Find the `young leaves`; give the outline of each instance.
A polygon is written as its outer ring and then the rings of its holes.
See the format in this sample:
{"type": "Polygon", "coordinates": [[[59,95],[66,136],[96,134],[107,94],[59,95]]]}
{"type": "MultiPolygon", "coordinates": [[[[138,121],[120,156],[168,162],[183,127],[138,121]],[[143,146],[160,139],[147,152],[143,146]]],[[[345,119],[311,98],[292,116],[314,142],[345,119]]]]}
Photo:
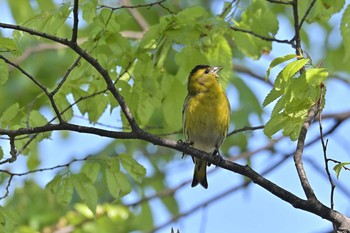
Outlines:
{"type": "MultiPolygon", "coordinates": [[[[300,76],[296,77],[297,72],[301,70],[310,60],[303,58],[298,60],[297,60],[290,63],[279,73],[274,83],[274,87],[266,97],[263,103],[263,108],[275,101],[276,99],[277,101],[272,111],[270,120],[267,123],[264,129],[264,133],[269,137],[281,130],[285,136],[289,136],[293,140],[297,139],[303,122],[311,106],[315,104],[324,93],[321,93],[321,86],[328,74],[324,68],[311,68],[302,73],[300,76]]],[[[284,57],[275,59],[271,64],[267,72],[268,76],[271,68],[291,58],[292,58],[291,54],[284,57]]]]}
{"type": "Polygon", "coordinates": [[[56,198],[57,203],[67,205],[71,202],[73,195],[73,191],[75,190],[81,199],[89,208],[94,214],[95,212],[98,201],[98,197],[97,192],[95,187],[89,178],[83,173],[77,174],[73,174],[69,172],[65,175],[59,175],[55,176],[53,180],[49,182],[46,186],[46,190],[54,194],[56,198]]]}
{"type": "Polygon", "coordinates": [[[5,84],[8,79],[9,74],[8,65],[4,62],[6,61],[0,60],[0,85],[1,85],[5,84]]]}
{"type": "Polygon", "coordinates": [[[122,154],[118,156],[109,159],[105,173],[105,176],[108,189],[111,195],[116,198],[119,198],[131,192],[132,188],[131,184],[128,178],[125,173],[120,170],[120,163],[127,172],[127,174],[131,176],[136,182],[140,183],[142,178],[146,175],[146,169],[130,156],[131,155],[122,154]]]}
{"type": "Polygon", "coordinates": [[[337,178],[339,178],[340,173],[342,169],[346,169],[349,170],[349,168],[345,166],[350,165],[350,162],[343,162],[341,163],[340,163],[334,166],[333,170],[335,171],[337,178]]]}

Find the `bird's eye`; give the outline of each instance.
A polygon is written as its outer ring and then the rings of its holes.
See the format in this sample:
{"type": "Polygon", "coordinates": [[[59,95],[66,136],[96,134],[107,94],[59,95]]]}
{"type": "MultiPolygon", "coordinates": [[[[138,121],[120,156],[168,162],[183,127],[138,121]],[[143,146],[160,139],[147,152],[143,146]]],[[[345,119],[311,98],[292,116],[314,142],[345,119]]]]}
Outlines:
{"type": "Polygon", "coordinates": [[[210,70],[208,69],[207,69],[203,72],[206,74],[208,74],[210,70]]]}

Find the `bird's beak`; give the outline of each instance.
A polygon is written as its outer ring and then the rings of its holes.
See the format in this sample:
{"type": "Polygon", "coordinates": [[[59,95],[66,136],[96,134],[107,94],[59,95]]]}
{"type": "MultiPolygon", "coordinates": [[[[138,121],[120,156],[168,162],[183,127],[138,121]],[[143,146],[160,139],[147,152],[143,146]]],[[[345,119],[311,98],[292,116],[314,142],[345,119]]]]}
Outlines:
{"type": "Polygon", "coordinates": [[[224,68],[220,66],[214,66],[216,67],[212,67],[212,73],[216,75],[217,76],[219,71],[224,68]]]}

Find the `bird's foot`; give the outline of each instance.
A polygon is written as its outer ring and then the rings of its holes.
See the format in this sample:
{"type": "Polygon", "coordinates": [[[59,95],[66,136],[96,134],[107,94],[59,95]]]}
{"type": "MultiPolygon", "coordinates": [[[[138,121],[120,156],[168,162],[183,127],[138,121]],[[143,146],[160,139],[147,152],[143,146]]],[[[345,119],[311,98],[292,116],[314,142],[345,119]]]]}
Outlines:
{"type": "MultiPolygon", "coordinates": [[[[186,142],[181,139],[180,138],[177,142],[183,145],[190,146],[194,143],[188,142],[186,142]]],[[[182,158],[184,158],[185,154],[183,151],[181,159],[182,158]]]]}
{"type": "MultiPolygon", "coordinates": [[[[220,154],[219,150],[215,149],[212,155],[212,158],[213,156],[215,162],[217,163],[221,163],[224,159],[223,158],[220,154]]],[[[208,167],[209,166],[212,164],[208,163],[208,167]]]]}

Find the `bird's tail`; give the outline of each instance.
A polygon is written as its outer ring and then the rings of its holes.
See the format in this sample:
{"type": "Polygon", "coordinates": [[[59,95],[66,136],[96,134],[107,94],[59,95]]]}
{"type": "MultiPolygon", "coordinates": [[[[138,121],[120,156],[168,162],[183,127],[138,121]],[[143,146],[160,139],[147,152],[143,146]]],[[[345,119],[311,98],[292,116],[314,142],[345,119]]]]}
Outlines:
{"type": "Polygon", "coordinates": [[[206,171],[207,163],[208,162],[198,159],[195,158],[195,165],[193,179],[191,186],[192,187],[194,187],[198,185],[200,183],[206,190],[208,187],[206,171]]]}

